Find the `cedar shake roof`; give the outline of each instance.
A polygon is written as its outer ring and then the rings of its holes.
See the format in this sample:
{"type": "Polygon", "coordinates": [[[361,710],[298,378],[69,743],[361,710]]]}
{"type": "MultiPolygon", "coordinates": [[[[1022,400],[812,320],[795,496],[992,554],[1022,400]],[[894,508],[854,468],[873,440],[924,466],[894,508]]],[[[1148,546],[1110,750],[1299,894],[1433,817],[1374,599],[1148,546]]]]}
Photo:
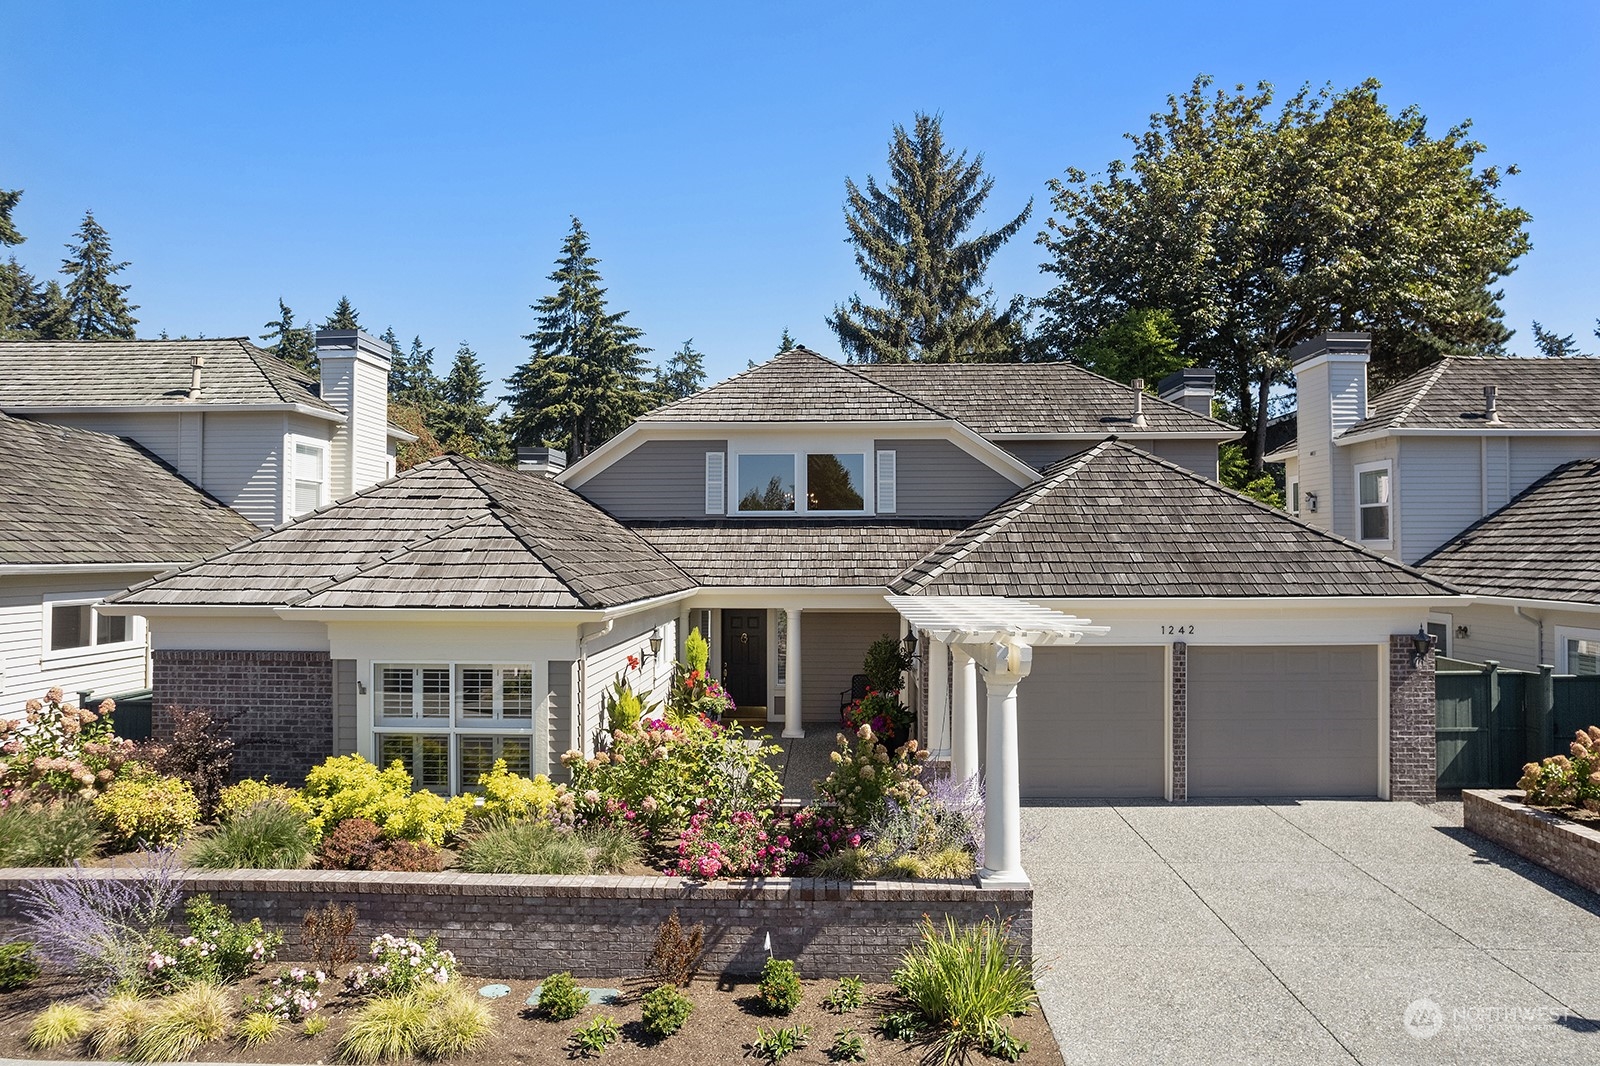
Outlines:
{"type": "Polygon", "coordinates": [[[1147,394],[1142,403],[1147,426],[1135,428],[1131,421],[1133,402],[1131,387],[1068,362],[1032,363],[869,364],[852,368],[859,374],[949,415],[983,436],[1194,432],[1236,437],[1239,429],[1147,394]]]}
{"type": "Polygon", "coordinates": [[[893,585],[895,592],[949,595],[997,595],[1021,598],[1314,596],[1444,596],[1455,592],[1443,582],[1386,559],[1183,469],[1113,439],[1049,468],[1043,477],[905,572],[893,585]]]}
{"type": "Polygon", "coordinates": [[[794,348],[704,391],[652,411],[640,420],[646,422],[744,422],[923,421],[946,420],[949,416],[867,378],[858,367],[841,365],[803,348],[794,348]]]}
{"type": "Polygon", "coordinates": [[[1380,393],[1369,406],[1369,417],[1346,431],[1351,434],[1382,428],[1479,428],[1484,426],[1484,386],[1496,385],[1498,416],[1507,429],[1568,429],[1600,432],[1600,357],[1543,358],[1489,357],[1449,357],[1380,393]]]}
{"type": "Polygon", "coordinates": [[[1585,459],[1560,466],[1513,499],[1509,504],[1463,531],[1418,564],[1425,571],[1475,594],[1546,600],[1568,600],[1600,604],[1600,459],[1585,459]]]}
{"type": "Polygon", "coordinates": [[[646,542],[572,492],[546,478],[455,456],[433,459],[393,479],[261,535],[220,556],[134,587],[115,600],[130,605],[232,605],[394,608],[604,608],[692,589],[692,580],[646,542]]]}
{"type": "Polygon", "coordinates": [[[193,340],[75,341],[0,341],[0,409],[18,412],[32,408],[149,406],[266,405],[300,404],[338,414],[335,408],[320,398],[318,381],[241,337],[193,340]],[[187,398],[192,374],[191,356],[205,356],[199,399],[187,398]]]}
{"type": "Polygon", "coordinates": [[[0,479],[0,566],[13,567],[134,563],[179,565],[209,556],[259,531],[253,524],[186,481],[160,459],[129,440],[85,430],[38,423],[0,415],[0,479]]]}
{"type": "Polygon", "coordinates": [[[898,574],[967,526],[960,520],[741,520],[632,522],[628,525],[705,587],[887,587],[898,574]]]}

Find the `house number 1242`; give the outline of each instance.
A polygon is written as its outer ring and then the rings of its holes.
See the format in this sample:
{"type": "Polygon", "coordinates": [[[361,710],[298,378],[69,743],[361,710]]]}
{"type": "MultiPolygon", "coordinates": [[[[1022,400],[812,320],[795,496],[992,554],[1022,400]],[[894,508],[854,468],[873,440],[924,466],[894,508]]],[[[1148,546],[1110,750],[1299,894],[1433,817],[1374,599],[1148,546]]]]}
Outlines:
{"type": "Polygon", "coordinates": [[[1195,626],[1192,624],[1188,625],[1165,625],[1161,626],[1161,631],[1163,635],[1193,635],[1195,632],[1195,626]]]}

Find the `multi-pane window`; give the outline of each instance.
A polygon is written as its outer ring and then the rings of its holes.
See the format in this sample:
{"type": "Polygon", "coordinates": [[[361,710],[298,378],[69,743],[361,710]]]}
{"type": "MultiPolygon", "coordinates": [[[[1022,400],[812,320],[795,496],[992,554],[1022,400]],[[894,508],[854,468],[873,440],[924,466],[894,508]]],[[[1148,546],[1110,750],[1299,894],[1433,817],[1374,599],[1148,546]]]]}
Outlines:
{"type": "Polygon", "coordinates": [[[124,643],[132,639],[129,620],[124,616],[102,615],[95,611],[91,604],[57,604],[49,604],[50,623],[49,650],[53,652],[124,643]]]}
{"type": "Polygon", "coordinates": [[[1357,479],[1360,539],[1364,541],[1389,541],[1391,537],[1392,475],[1390,465],[1386,462],[1357,468],[1357,479]]]}
{"type": "Polygon", "coordinates": [[[322,504],[324,487],[326,482],[325,449],[317,445],[297,442],[294,447],[293,472],[293,493],[292,514],[296,516],[310,512],[322,504]]]}
{"type": "Polygon", "coordinates": [[[381,664],[375,667],[374,723],[378,732],[378,752],[384,766],[400,758],[420,787],[443,793],[476,789],[478,778],[491,769],[496,759],[505,759],[511,772],[532,775],[534,758],[533,712],[540,700],[532,665],[455,664],[419,665],[381,664]]]}

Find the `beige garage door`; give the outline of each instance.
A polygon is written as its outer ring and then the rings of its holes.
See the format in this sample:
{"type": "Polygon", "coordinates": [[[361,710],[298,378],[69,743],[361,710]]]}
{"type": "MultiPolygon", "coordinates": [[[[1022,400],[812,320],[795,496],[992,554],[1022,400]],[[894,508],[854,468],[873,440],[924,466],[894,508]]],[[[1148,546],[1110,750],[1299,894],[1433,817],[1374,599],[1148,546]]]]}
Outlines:
{"type": "Polygon", "coordinates": [[[1018,687],[1020,786],[1024,798],[1161,797],[1165,792],[1164,742],[1164,650],[1160,648],[1036,648],[1031,674],[1018,687]]]}
{"type": "Polygon", "coordinates": [[[1199,648],[1191,645],[1188,652],[1188,791],[1190,796],[1376,796],[1378,792],[1379,746],[1377,651],[1366,647],[1199,648]]]}

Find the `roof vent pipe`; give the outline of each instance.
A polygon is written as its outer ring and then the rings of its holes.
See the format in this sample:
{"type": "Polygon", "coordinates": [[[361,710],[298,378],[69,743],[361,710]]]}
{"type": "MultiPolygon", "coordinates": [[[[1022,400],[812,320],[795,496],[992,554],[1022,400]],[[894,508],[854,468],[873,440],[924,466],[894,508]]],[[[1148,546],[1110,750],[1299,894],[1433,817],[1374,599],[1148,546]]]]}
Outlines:
{"type": "Polygon", "coordinates": [[[191,360],[191,381],[188,394],[189,400],[198,399],[201,387],[202,371],[205,364],[205,357],[201,355],[192,355],[191,360]]]}
{"type": "Polygon", "coordinates": [[[1484,417],[1487,424],[1494,425],[1502,424],[1497,407],[1497,386],[1493,384],[1484,385],[1484,417]]]}
{"type": "Polygon", "coordinates": [[[1144,388],[1144,379],[1136,377],[1131,384],[1133,391],[1133,404],[1132,425],[1143,427],[1148,425],[1143,410],[1144,388]]]}

